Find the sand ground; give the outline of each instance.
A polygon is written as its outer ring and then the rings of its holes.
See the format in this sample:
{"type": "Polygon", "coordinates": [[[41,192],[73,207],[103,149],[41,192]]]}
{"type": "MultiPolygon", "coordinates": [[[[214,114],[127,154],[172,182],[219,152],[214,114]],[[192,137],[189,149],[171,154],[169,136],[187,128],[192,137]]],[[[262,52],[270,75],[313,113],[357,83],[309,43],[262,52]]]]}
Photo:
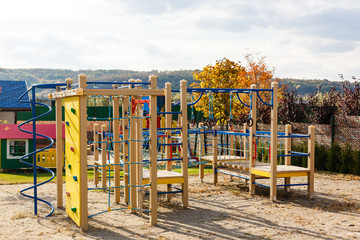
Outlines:
{"type": "MultiPolygon", "coordinates": [[[[346,175],[331,175],[318,172],[315,176],[315,189],[316,195],[314,200],[307,200],[305,187],[294,188],[290,194],[278,190],[278,200],[274,202],[268,200],[269,190],[262,187],[257,187],[255,196],[248,196],[248,189],[243,180],[237,180],[230,182],[228,176],[220,175],[218,187],[211,184],[212,175],[207,175],[203,184],[196,176],[190,176],[190,208],[184,209],[181,205],[181,196],[176,196],[168,203],[164,197],[159,198],[158,226],[149,226],[148,214],[131,214],[127,211],[113,211],[90,218],[88,232],[81,232],[78,228],[66,214],[64,209],[55,209],[55,213],[50,217],[44,218],[49,208],[43,204],[39,204],[39,217],[33,216],[33,202],[21,196],[18,191],[29,185],[0,185],[0,239],[360,239],[360,178],[346,175]]],[[[103,192],[90,192],[89,197],[89,213],[95,213],[102,210],[107,209],[108,194],[103,192]]],[[[39,188],[39,195],[56,205],[56,184],[50,183],[39,188]]],[[[305,182],[302,177],[293,182],[305,182]]],[[[121,204],[115,207],[125,207],[121,204]]]]}

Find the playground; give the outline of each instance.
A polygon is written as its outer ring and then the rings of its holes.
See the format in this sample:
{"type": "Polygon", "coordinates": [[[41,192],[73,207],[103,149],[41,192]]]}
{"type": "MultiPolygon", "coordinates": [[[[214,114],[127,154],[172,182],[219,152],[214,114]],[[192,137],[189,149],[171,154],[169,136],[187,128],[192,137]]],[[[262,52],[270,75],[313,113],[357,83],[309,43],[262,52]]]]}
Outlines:
{"type": "MultiPolygon", "coordinates": [[[[310,201],[306,199],[306,188],[298,189],[289,195],[279,193],[278,199],[275,203],[268,199],[269,189],[262,187],[257,187],[255,196],[249,196],[248,189],[243,180],[237,180],[231,183],[228,176],[220,175],[218,185],[214,186],[212,182],[212,174],[205,174],[204,183],[200,183],[198,176],[189,176],[189,185],[190,193],[188,210],[182,208],[180,199],[176,198],[169,202],[164,198],[160,198],[158,213],[158,226],[149,226],[147,214],[138,215],[123,211],[115,211],[105,214],[99,215],[91,221],[91,228],[85,232],[80,231],[63,209],[57,209],[55,214],[47,218],[33,216],[32,208],[33,203],[20,195],[18,191],[31,184],[11,185],[0,185],[0,205],[1,239],[148,239],[236,239],[240,238],[249,239],[358,239],[360,235],[360,208],[358,199],[360,199],[360,183],[359,178],[337,174],[331,175],[316,172],[315,199],[310,201]]],[[[39,188],[39,194],[49,196],[48,200],[56,202],[55,184],[51,183],[39,188]]],[[[102,192],[92,192],[89,205],[93,208],[100,208],[105,204],[102,192]]],[[[40,204],[40,215],[46,215],[48,210],[45,204],[40,204]]]]}
{"type": "Polygon", "coordinates": [[[46,114],[35,116],[19,125],[20,130],[32,135],[32,149],[23,154],[25,145],[16,139],[6,139],[7,149],[2,151],[10,158],[19,158],[20,163],[49,172],[52,176],[46,181],[37,183],[37,171],[33,171],[34,185],[14,185],[1,187],[1,207],[12,206],[6,217],[23,225],[25,233],[41,230],[33,235],[48,239],[50,234],[56,238],[64,238],[62,234],[75,238],[158,238],[162,239],[207,238],[229,239],[234,238],[312,238],[329,234],[329,238],[338,238],[342,230],[355,233],[349,237],[358,237],[359,207],[356,201],[359,185],[357,177],[317,174],[320,181],[314,176],[316,131],[314,126],[309,126],[306,132],[297,133],[290,125],[278,125],[278,82],[272,82],[270,88],[259,88],[253,83],[250,88],[189,88],[185,80],[180,81],[180,89],[172,89],[170,83],[166,83],[164,89],[157,88],[157,76],[149,75],[149,81],[131,79],[126,82],[88,82],[86,75],[80,73],[78,83],[74,84],[72,79],[66,79],[65,83],[58,83],[32,86],[19,99],[33,105],[46,105],[35,101],[36,88],[49,88],[54,90],[48,97],[55,101],[56,111],[56,146],[52,153],[52,168],[56,168],[56,184],[51,182],[55,175],[51,170],[34,162],[22,161],[35,156],[42,164],[48,161],[39,153],[50,148],[55,138],[39,133],[36,128],[36,120],[46,114]],[[109,102],[109,115],[105,117],[89,116],[87,109],[89,101],[99,98],[109,102]],[[229,96],[230,109],[225,126],[221,125],[214,108],[219,95],[229,96]],[[210,113],[205,121],[199,122],[194,118],[193,108],[203,97],[210,113]],[[271,123],[267,129],[260,129],[257,123],[259,103],[267,106],[271,123]],[[234,118],[232,109],[238,104],[247,109],[246,119],[234,118]],[[40,149],[36,144],[36,135],[45,138],[52,143],[40,149]],[[292,148],[293,141],[300,141],[307,147],[299,151],[292,148]],[[33,125],[33,131],[23,129],[30,121],[33,125]],[[31,101],[21,99],[31,91],[31,101]],[[353,188],[345,191],[340,187],[347,184],[353,188]],[[180,99],[177,103],[172,97],[179,92],[180,99]],[[189,173],[189,167],[198,171],[196,175],[189,173]],[[294,165],[296,159],[301,161],[301,165],[294,165]],[[341,226],[341,230],[329,226],[341,226]],[[90,124],[91,131],[86,130],[90,124]],[[19,191],[21,196],[13,191],[19,191]],[[39,229],[33,227],[39,224],[39,229]]]}

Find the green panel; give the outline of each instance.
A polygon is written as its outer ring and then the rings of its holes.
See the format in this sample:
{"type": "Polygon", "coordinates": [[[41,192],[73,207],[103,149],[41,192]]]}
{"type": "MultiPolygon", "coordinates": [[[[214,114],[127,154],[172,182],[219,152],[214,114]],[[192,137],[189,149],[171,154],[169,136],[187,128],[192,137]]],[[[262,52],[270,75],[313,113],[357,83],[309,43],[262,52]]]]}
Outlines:
{"type": "MultiPolygon", "coordinates": [[[[112,117],[112,107],[102,106],[90,106],[88,107],[87,108],[87,113],[88,117],[107,118],[110,116],[112,117]],[[109,111],[110,109],[110,113],[109,115],[109,111]]],[[[55,107],[52,107],[52,112],[51,112],[47,115],[39,119],[39,121],[55,121],[56,115],[56,111],[55,107]]],[[[17,119],[17,120],[21,121],[25,121],[31,119],[32,117],[32,112],[18,112],[17,119]]],[[[203,118],[203,113],[201,112],[196,111],[194,107],[193,111],[197,122],[201,121],[203,118]]],[[[37,106],[36,109],[36,114],[37,116],[46,112],[47,108],[43,106],[37,106]]],[[[172,111],[176,112],[180,111],[180,106],[178,105],[179,106],[172,107],[172,111]]],[[[188,118],[190,121],[191,117],[191,107],[188,107],[188,118]]],[[[63,122],[65,120],[64,107],[62,107],[62,118],[63,122]]],[[[174,114],[173,117],[174,120],[177,120],[178,118],[176,114],[174,114]]],[[[121,116],[122,110],[121,106],[119,110],[121,116]]]]}
{"type": "MultiPolygon", "coordinates": [[[[53,105],[52,110],[52,111],[48,114],[37,120],[40,121],[55,121],[56,115],[56,109],[53,105]]],[[[24,121],[28,120],[32,118],[32,111],[28,112],[18,112],[17,116],[17,120],[20,121],[24,121]]],[[[36,116],[40,115],[48,111],[48,108],[43,106],[36,106],[36,116]]],[[[62,110],[64,114],[64,109],[62,109],[62,110]]],[[[63,119],[64,121],[64,116],[63,119]]]]}
{"type": "MultiPolygon", "coordinates": [[[[87,109],[87,113],[88,117],[106,118],[108,118],[109,116],[109,107],[104,106],[102,107],[98,106],[96,107],[88,107],[87,109]]],[[[113,117],[112,116],[112,107],[110,107],[110,117],[113,117]]],[[[121,114],[121,109],[120,112],[121,114]]]]}
{"type": "MultiPolygon", "coordinates": [[[[18,159],[7,159],[7,141],[6,139],[2,139],[1,142],[1,169],[10,169],[25,168],[29,168],[25,165],[20,163],[18,159]]],[[[28,143],[28,149],[29,153],[32,152],[32,140],[29,140],[28,143]]],[[[32,157],[28,159],[27,158],[26,162],[32,163],[32,157]]]]}

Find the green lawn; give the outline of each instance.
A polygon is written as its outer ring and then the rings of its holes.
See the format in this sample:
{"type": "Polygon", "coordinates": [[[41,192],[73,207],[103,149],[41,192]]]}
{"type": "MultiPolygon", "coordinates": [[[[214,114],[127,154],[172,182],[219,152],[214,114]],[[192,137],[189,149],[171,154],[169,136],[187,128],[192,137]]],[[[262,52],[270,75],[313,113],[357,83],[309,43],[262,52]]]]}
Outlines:
{"type": "MultiPolygon", "coordinates": [[[[0,185],[11,184],[18,184],[33,183],[33,174],[32,170],[26,170],[21,169],[17,170],[12,170],[8,172],[2,173],[0,173],[0,185]]],[[[37,182],[41,182],[45,181],[51,177],[51,173],[40,171],[42,172],[37,172],[37,182]]],[[[93,170],[89,170],[88,173],[88,177],[89,179],[93,179],[93,170]]],[[[50,182],[55,182],[56,180],[56,175],[53,180],[50,182]]],[[[64,178],[65,174],[63,171],[63,176],[64,178]]]]}
{"type": "MultiPolygon", "coordinates": [[[[32,170],[25,170],[21,169],[19,170],[11,170],[7,172],[3,173],[0,173],[0,185],[11,184],[33,183],[33,174],[32,170]]],[[[45,181],[50,178],[51,174],[47,172],[38,172],[37,175],[37,182],[41,182],[45,181]]],[[[199,171],[200,170],[196,167],[197,168],[189,168],[188,171],[189,175],[198,175],[199,171]]],[[[89,170],[88,173],[88,179],[92,180],[93,178],[93,170],[89,170]]],[[[212,169],[205,168],[205,174],[213,172],[212,171],[212,169]]],[[[176,169],[173,171],[179,172],[182,170],[180,169],[176,169]]],[[[55,178],[51,181],[53,182],[57,181],[56,180],[56,175],[55,178]]],[[[65,173],[63,173],[64,177],[65,173]]]]}

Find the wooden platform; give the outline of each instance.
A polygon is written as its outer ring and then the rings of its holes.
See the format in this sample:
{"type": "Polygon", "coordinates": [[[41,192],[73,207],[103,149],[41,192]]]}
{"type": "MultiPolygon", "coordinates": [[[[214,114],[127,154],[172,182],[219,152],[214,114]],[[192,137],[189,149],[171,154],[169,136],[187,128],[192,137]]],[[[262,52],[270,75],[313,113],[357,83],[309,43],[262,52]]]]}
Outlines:
{"type": "MultiPolygon", "coordinates": [[[[243,170],[248,171],[249,169],[249,162],[244,160],[240,161],[220,161],[217,163],[219,167],[220,166],[221,166],[229,168],[243,170]]],[[[270,164],[268,163],[260,162],[256,162],[256,166],[266,166],[270,164]]]]}
{"type": "MultiPolygon", "coordinates": [[[[249,179],[249,172],[248,170],[244,170],[229,168],[219,168],[218,171],[220,173],[230,175],[235,177],[239,177],[247,179],[249,179]]],[[[266,177],[255,175],[256,180],[257,179],[262,179],[266,177]]]]}
{"type": "MultiPolygon", "coordinates": [[[[167,184],[184,183],[184,178],[182,174],[173,171],[159,170],[161,171],[157,171],[157,183],[160,184],[167,184]]],[[[148,169],[144,169],[143,172],[143,184],[148,184],[149,182],[149,171],[148,169]]]]}
{"type": "MultiPolygon", "coordinates": [[[[309,176],[308,175],[310,171],[308,168],[306,168],[295,166],[277,165],[277,178],[286,177],[309,176]]],[[[266,177],[270,177],[271,173],[271,166],[269,165],[264,165],[262,166],[257,166],[253,168],[252,167],[251,173],[257,175],[266,177]]]]}
{"type": "MultiPolygon", "coordinates": [[[[247,160],[247,158],[238,156],[230,155],[218,155],[217,159],[218,163],[220,161],[238,161],[243,160],[243,161],[247,160]]],[[[202,157],[201,158],[202,161],[207,161],[212,162],[214,157],[213,155],[210,155],[202,157]]]]}

